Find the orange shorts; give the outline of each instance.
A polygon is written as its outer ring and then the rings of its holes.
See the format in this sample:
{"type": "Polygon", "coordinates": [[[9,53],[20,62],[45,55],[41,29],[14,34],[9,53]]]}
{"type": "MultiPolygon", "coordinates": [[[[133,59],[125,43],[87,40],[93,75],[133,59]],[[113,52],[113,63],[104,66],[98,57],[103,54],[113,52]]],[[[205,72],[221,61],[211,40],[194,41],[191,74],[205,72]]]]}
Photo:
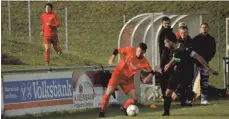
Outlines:
{"type": "Polygon", "coordinates": [[[133,78],[129,78],[124,75],[119,71],[117,71],[115,70],[112,74],[111,78],[108,84],[108,86],[116,88],[117,88],[119,84],[120,86],[126,95],[129,91],[130,91],[134,89],[135,89],[134,79],[133,78]]]}
{"type": "Polygon", "coordinates": [[[51,36],[44,36],[44,44],[48,44],[52,43],[53,45],[57,45],[59,43],[58,39],[58,35],[55,35],[51,36]]]}

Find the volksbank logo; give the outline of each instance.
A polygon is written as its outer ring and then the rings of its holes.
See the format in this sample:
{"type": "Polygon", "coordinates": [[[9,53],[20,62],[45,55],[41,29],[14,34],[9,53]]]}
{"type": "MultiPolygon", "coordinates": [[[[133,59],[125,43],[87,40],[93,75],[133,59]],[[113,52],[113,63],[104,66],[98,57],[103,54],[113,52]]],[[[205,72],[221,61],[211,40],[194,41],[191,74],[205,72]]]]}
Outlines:
{"type": "Polygon", "coordinates": [[[37,82],[33,82],[34,96],[34,97],[39,99],[43,98],[47,98],[60,97],[70,96],[72,95],[71,90],[71,83],[70,85],[67,79],[66,82],[67,83],[60,85],[62,84],[57,84],[56,85],[55,80],[53,80],[51,85],[47,85],[46,82],[47,81],[42,81],[41,85],[37,82]]]}
{"type": "Polygon", "coordinates": [[[21,87],[21,91],[22,93],[21,92],[22,96],[22,100],[32,99],[30,98],[34,97],[32,95],[32,85],[30,82],[26,84],[24,83],[22,83],[21,87]]]}
{"type": "Polygon", "coordinates": [[[62,80],[60,84],[60,81],[52,80],[44,80],[42,81],[31,81],[26,83],[22,83],[21,88],[22,100],[28,100],[33,99],[38,100],[42,99],[57,98],[68,97],[72,96],[72,87],[71,83],[67,80],[62,80]]]}

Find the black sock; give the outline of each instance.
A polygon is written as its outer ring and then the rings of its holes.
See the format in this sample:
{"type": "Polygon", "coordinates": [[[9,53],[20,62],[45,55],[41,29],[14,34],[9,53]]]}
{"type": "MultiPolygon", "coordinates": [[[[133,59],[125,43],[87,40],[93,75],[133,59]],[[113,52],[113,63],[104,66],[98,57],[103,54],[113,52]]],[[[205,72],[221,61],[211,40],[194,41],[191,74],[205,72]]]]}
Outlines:
{"type": "Polygon", "coordinates": [[[180,99],[181,106],[184,106],[186,101],[186,98],[185,93],[181,92],[179,97],[180,99]]]}
{"type": "Polygon", "coordinates": [[[170,109],[171,103],[172,99],[171,101],[171,97],[169,97],[165,96],[164,101],[164,113],[170,113],[170,109]]]}

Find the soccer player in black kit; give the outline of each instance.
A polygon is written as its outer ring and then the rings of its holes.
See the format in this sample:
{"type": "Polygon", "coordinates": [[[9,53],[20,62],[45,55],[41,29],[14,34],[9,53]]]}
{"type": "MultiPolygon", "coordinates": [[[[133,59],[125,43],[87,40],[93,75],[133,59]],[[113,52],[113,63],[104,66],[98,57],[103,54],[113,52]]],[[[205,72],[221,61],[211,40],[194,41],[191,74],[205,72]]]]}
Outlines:
{"type": "Polygon", "coordinates": [[[164,66],[164,72],[167,72],[172,65],[174,70],[174,71],[171,75],[169,80],[168,83],[165,95],[164,110],[163,116],[169,116],[170,114],[171,96],[174,91],[178,88],[178,84],[180,85],[179,90],[180,95],[178,95],[181,101],[181,105],[185,103],[185,94],[187,90],[189,83],[190,85],[194,77],[194,70],[193,72],[194,67],[194,63],[193,59],[196,59],[205,69],[214,74],[218,74],[219,73],[212,69],[211,69],[205,60],[192,49],[191,37],[188,37],[188,28],[186,27],[181,27],[180,31],[181,37],[178,41],[178,43],[170,45],[173,47],[173,57],[169,62],[168,64],[164,66]]]}

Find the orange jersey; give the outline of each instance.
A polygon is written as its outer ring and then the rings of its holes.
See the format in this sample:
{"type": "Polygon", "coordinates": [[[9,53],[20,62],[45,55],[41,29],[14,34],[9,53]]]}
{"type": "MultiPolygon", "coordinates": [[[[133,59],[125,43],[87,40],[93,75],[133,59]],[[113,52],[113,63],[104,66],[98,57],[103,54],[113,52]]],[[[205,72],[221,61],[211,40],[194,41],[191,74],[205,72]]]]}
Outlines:
{"type": "Polygon", "coordinates": [[[180,33],[178,32],[180,31],[176,32],[176,39],[178,40],[180,37],[180,33]]]}
{"type": "Polygon", "coordinates": [[[145,69],[149,72],[153,71],[152,70],[152,69],[149,64],[149,63],[145,57],[144,56],[140,59],[137,58],[136,53],[136,49],[131,47],[126,47],[124,48],[120,48],[118,49],[118,53],[123,55],[122,59],[121,59],[117,65],[115,70],[121,71],[125,76],[129,78],[133,78],[133,77],[137,72],[138,71],[144,69],[145,69]]]}
{"type": "Polygon", "coordinates": [[[57,34],[57,28],[59,25],[59,21],[57,17],[56,13],[52,12],[48,13],[44,13],[41,15],[42,29],[44,33],[44,36],[52,36],[57,34]],[[51,26],[50,28],[47,24],[50,24],[51,26]]]}

